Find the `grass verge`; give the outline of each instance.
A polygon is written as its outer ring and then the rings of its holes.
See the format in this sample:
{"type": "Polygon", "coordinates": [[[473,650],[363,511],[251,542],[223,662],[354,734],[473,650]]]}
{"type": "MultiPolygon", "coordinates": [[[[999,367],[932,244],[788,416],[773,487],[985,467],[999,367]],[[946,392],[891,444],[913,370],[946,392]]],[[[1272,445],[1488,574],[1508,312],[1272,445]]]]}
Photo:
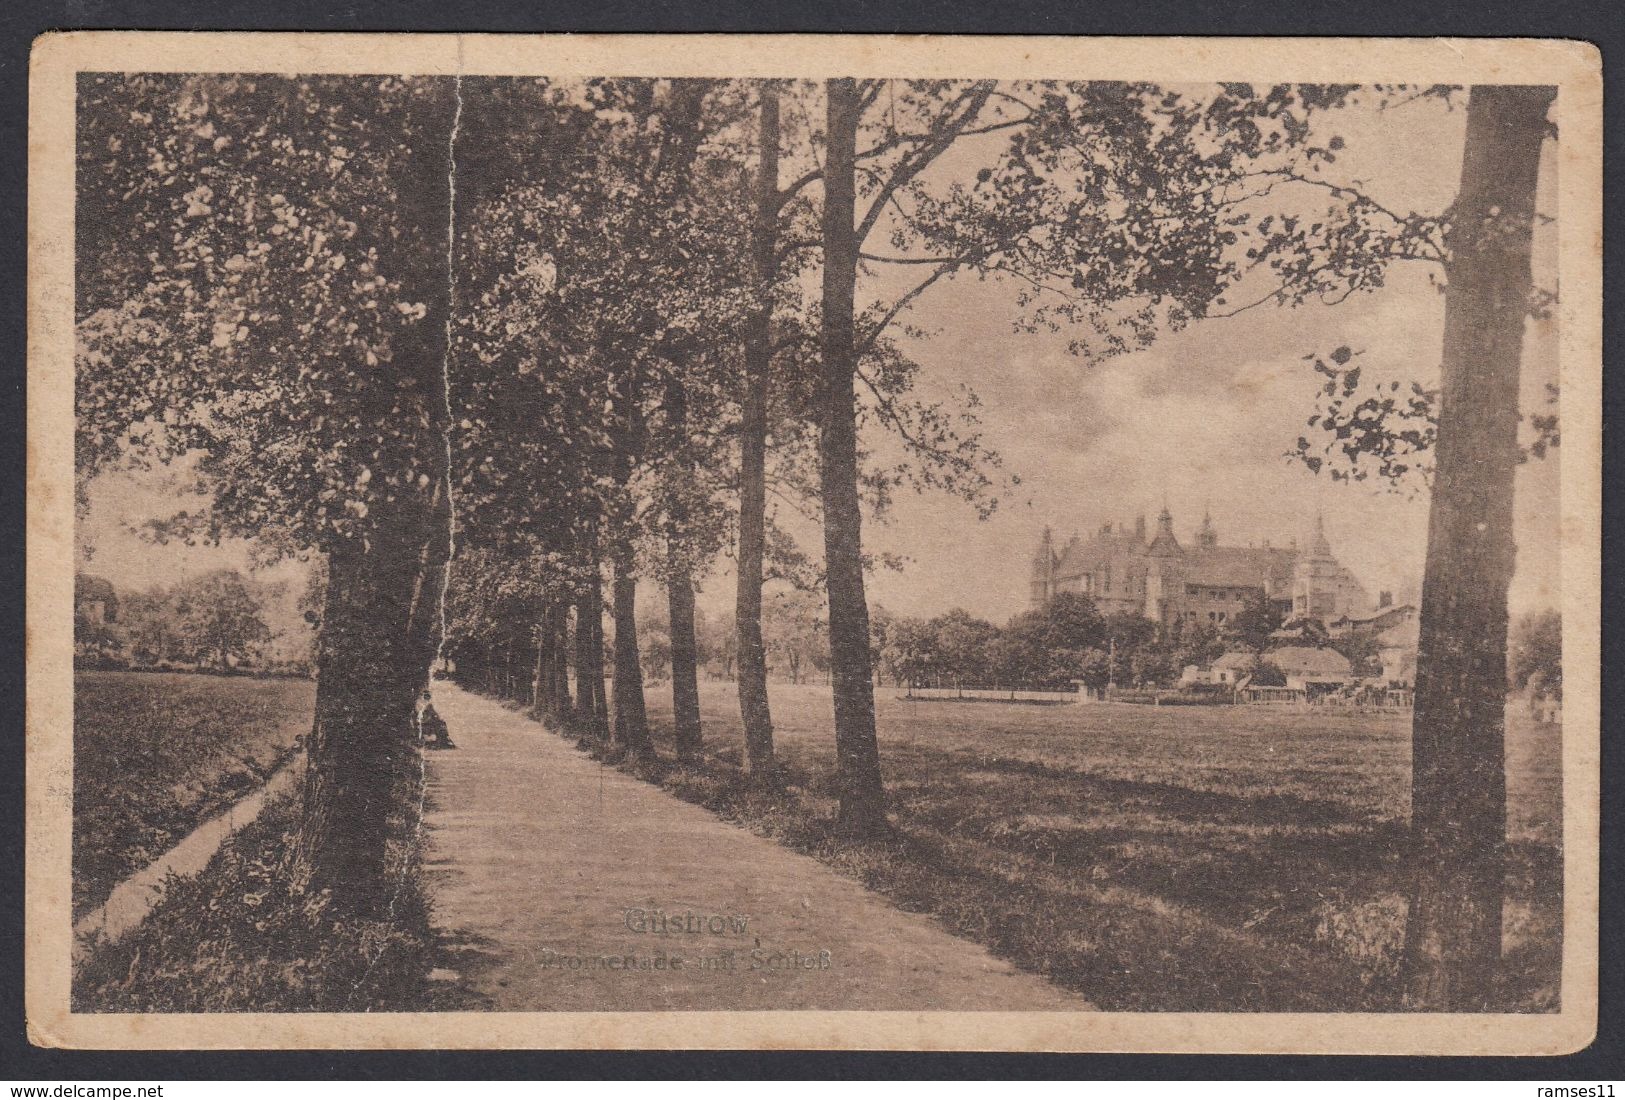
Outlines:
{"type": "Polygon", "coordinates": [[[301,735],[310,727],[315,685],[307,680],[209,676],[189,674],[80,671],[75,678],[73,880],[73,911],[76,918],[103,902],[116,884],[155,860],[197,826],[259,786],[297,752],[301,735]]]}
{"type": "Polygon", "coordinates": [[[257,820],[227,839],[210,863],[196,876],[170,878],[161,901],[141,924],[114,944],[91,943],[73,977],[72,1004],[77,1012],[286,1012],[423,1011],[433,1008],[436,992],[427,978],[436,944],[421,878],[422,855],[418,812],[422,781],[417,754],[412,752],[394,781],[394,805],[401,808],[391,823],[388,854],[399,884],[387,919],[361,919],[338,912],[327,892],[309,893],[297,883],[289,865],[299,806],[297,795],[275,800],[257,820]]]}

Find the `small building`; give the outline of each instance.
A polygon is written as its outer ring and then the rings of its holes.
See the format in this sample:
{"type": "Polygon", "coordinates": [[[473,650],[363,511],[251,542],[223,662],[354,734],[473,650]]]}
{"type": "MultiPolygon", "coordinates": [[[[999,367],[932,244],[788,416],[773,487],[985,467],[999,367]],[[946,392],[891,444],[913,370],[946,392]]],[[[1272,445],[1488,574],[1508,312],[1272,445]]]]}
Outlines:
{"type": "Polygon", "coordinates": [[[118,617],[118,601],[115,589],[110,582],[100,577],[83,573],[75,573],[75,616],[80,622],[95,626],[116,622],[118,617]]]}
{"type": "Polygon", "coordinates": [[[1225,685],[1233,687],[1240,686],[1257,660],[1257,655],[1249,651],[1236,651],[1225,653],[1206,666],[1188,665],[1184,667],[1179,681],[1181,685],[1225,685]]]}
{"type": "MultiPolygon", "coordinates": [[[[1418,608],[1410,603],[1395,605],[1390,602],[1363,614],[1342,616],[1327,624],[1332,638],[1352,633],[1366,632],[1378,634],[1400,627],[1416,623],[1418,619],[1418,608]]],[[[1389,597],[1388,593],[1384,592],[1381,597],[1389,597]]]]}
{"type": "Polygon", "coordinates": [[[1378,657],[1382,666],[1382,677],[1391,687],[1408,689],[1414,687],[1419,639],[1419,619],[1414,613],[1415,608],[1409,608],[1413,613],[1397,620],[1377,634],[1378,657]]]}
{"type": "Polygon", "coordinates": [[[1336,650],[1301,646],[1285,646],[1268,652],[1263,658],[1280,670],[1289,689],[1313,695],[1340,688],[1354,681],[1350,661],[1336,650]]]}
{"type": "Polygon", "coordinates": [[[1211,676],[1210,683],[1235,685],[1246,676],[1258,659],[1256,655],[1247,651],[1234,651],[1226,653],[1215,659],[1210,667],[1211,676]]]}

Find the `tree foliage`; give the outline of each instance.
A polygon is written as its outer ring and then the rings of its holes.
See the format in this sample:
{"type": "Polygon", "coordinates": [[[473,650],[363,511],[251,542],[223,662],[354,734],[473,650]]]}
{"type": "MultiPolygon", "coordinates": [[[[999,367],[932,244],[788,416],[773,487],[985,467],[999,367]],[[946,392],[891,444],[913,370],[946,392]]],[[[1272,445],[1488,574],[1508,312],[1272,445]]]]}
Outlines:
{"type": "Polygon", "coordinates": [[[1513,689],[1561,700],[1563,679],[1562,666],[1562,620],[1559,611],[1549,610],[1527,613],[1514,622],[1509,643],[1509,676],[1513,689]]]}

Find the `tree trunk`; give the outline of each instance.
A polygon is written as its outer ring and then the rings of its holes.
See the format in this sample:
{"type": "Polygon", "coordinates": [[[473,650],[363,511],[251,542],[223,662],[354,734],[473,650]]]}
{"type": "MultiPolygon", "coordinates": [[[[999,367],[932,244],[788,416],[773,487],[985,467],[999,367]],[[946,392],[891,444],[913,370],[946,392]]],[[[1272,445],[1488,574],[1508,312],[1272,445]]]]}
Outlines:
{"type": "MultiPolygon", "coordinates": [[[[683,760],[699,756],[702,739],[701,719],[698,692],[698,668],[695,629],[695,599],[691,561],[683,543],[689,532],[689,514],[683,493],[699,474],[687,459],[674,469],[679,482],[669,494],[667,538],[667,585],[670,633],[670,658],[676,755],[683,760]]],[[[673,375],[667,380],[664,403],[673,440],[680,454],[687,455],[688,413],[687,394],[680,380],[673,375]]]]}
{"type": "Polygon", "coordinates": [[[553,662],[552,650],[554,643],[552,627],[553,613],[551,608],[546,608],[540,613],[535,627],[536,639],[536,654],[533,679],[533,712],[537,717],[548,718],[554,713],[555,687],[551,673],[553,662]]]}
{"type": "Polygon", "coordinates": [[[875,720],[868,619],[861,552],[861,512],[858,483],[855,377],[854,307],[858,242],[855,227],[855,150],[861,103],[854,79],[827,80],[827,138],[823,221],[822,352],[820,455],[839,799],[838,823],[846,832],[871,836],[887,829],[875,720]]]}
{"type": "Polygon", "coordinates": [[[391,894],[388,843],[400,783],[415,761],[413,714],[416,695],[427,685],[437,640],[439,595],[443,577],[444,550],[434,548],[449,541],[449,529],[438,523],[439,509],[419,506],[375,527],[367,541],[348,539],[330,552],[328,581],[317,656],[318,682],[315,717],[307,751],[301,822],[295,849],[296,874],[314,891],[330,888],[339,911],[369,915],[385,908],[391,894]],[[436,608],[432,619],[421,610],[431,600],[436,608]]]}
{"type": "Polygon", "coordinates": [[[603,641],[603,601],[595,565],[591,579],[575,600],[575,717],[582,733],[597,739],[603,739],[604,652],[603,641]]]}
{"type": "Polygon", "coordinates": [[[614,653],[614,741],[634,756],[645,757],[651,754],[636,625],[635,603],[637,582],[633,569],[633,551],[628,536],[617,536],[613,557],[612,608],[615,626],[614,653]]]}
{"type": "Polygon", "coordinates": [[[695,631],[695,597],[689,566],[678,548],[673,549],[668,586],[671,646],[671,664],[675,749],[680,760],[699,757],[702,745],[702,729],[698,687],[698,667],[695,631]]]}
{"type": "Polygon", "coordinates": [[[551,645],[551,663],[546,671],[552,682],[553,707],[552,717],[561,730],[567,726],[572,710],[572,700],[570,694],[568,658],[569,620],[569,605],[562,603],[555,607],[554,624],[551,645]]]}
{"type": "Polygon", "coordinates": [[[744,334],[744,386],[741,427],[741,468],[736,613],[738,677],[737,686],[745,741],[747,770],[754,776],[772,775],[774,766],[773,729],[768,695],[766,654],[761,621],[765,547],[765,473],[767,420],[772,353],[771,340],[772,296],[777,273],[779,122],[779,96],[777,87],[765,81],[760,86],[759,167],[755,184],[755,214],[751,247],[756,307],[746,320],[744,334]]]}
{"type": "Polygon", "coordinates": [[[443,599],[452,535],[448,432],[451,415],[446,386],[449,354],[446,318],[453,305],[443,291],[452,284],[448,244],[451,231],[456,97],[448,80],[443,95],[422,97],[414,130],[440,138],[421,142],[421,157],[395,191],[405,224],[421,230],[416,239],[400,241],[390,261],[416,280],[435,307],[421,326],[423,345],[403,348],[391,368],[420,398],[396,423],[423,426],[408,451],[416,457],[396,471],[408,486],[397,501],[380,503],[369,516],[366,535],[339,539],[328,551],[329,576],[317,655],[318,683],[314,721],[307,747],[300,822],[293,848],[294,875],[311,890],[331,890],[334,915],[386,915],[401,879],[389,865],[391,833],[406,837],[418,823],[400,817],[416,812],[407,792],[421,778],[413,725],[416,695],[427,686],[443,636],[443,599]]]}
{"type": "Polygon", "coordinates": [[[595,717],[594,736],[601,743],[607,743],[610,735],[609,706],[605,685],[605,677],[603,657],[606,647],[603,626],[601,594],[595,594],[595,607],[597,611],[592,622],[593,658],[596,671],[592,683],[595,717]]]}
{"type": "Polygon", "coordinates": [[[530,705],[532,716],[539,716],[543,711],[547,688],[546,679],[548,668],[545,637],[538,626],[533,673],[532,677],[530,705]]]}
{"type": "Polygon", "coordinates": [[[1506,689],[1507,594],[1514,566],[1513,510],[1522,336],[1531,293],[1531,233],[1540,153],[1554,88],[1480,85],[1470,92],[1461,186],[1448,239],[1446,316],[1435,467],[1422,598],[1413,731],[1412,825],[1415,875],[1405,954],[1406,997],[1412,1008],[1482,1012],[1493,1005],[1501,952],[1506,820],[1504,722],[1506,689]]]}

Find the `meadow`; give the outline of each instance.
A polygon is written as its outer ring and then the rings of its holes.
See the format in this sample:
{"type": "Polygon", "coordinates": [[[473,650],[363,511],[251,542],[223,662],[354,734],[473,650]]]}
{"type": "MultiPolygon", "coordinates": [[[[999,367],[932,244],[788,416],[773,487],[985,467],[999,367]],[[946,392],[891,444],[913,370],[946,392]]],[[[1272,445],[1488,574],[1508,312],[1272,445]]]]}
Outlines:
{"type": "MultiPolygon", "coordinates": [[[[835,834],[832,718],[827,687],[774,685],[771,699],[785,785],[777,790],[753,786],[744,779],[734,684],[702,683],[707,756],[696,765],[671,764],[669,697],[652,685],[648,702],[664,762],[647,775],[679,796],[833,865],[894,901],[1085,997],[1101,1009],[1152,1011],[1383,1011],[1399,1007],[1398,967],[1405,923],[1409,716],[1302,713],[1259,707],[1156,707],[1127,704],[1037,705],[906,701],[895,688],[876,692],[883,763],[896,835],[881,842],[854,843],[835,834]]],[[[132,673],[81,673],[76,680],[74,913],[95,906],[117,882],[254,786],[290,756],[309,723],[315,686],[307,681],[132,673]]],[[[293,808],[281,804],[229,846],[196,882],[180,883],[145,926],[75,981],[81,1005],[187,1009],[328,1003],[321,967],[344,973],[354,945],[300,898],[238,914],[220,899],[261,898],[283,857],[293,808]],[[226,977],[201,983],[189,970],[202,918],[220,955],[240,961],[226,977]],[[322,964],[307,974],[282,957],[290,953],[322,964]]],[[[1509,850],[1502,1006],[1511,1011],[1552,1011],[1559,1005],[1562,888],[1560,734],[1509,707],[1509,850]]],[[[383,985],[411,987],[407,965],[383,985]]],[[[426,915],[408,937],[414,944],[428,935],[426,915]]],[[[382,1004],[417,995],[383,992],[382,1004]]]]}
{"type": "MultiPolygon", "coordinates": [[[[1032,705],[906,701],[895,688],[877,691],[877,718],[896,837],[883,843],[853,844],[833,834],[832,718],[827,687],[774,685],[772,717],[789,784],[781,794],[752,790],[737,771],[741,748],[733,684],[702,684],[709,757],[702,765],[669,768],[657,776],[668,789],[842,868],[907,909],[931,913],[953,931],[1083,994],[1101,1008],[1150,1011],[1378,1011],[1396,1009],[1407,890],[1404,868],[1409,778],[1408,715],[1349,715],[1293,712],[1262,707],[1165,708],[1128,704],[1032,705]]],[[[1550,1011],[1558,1008],[1562,895],[1560,734],[1509,706],[1509,868],[1502,1002],[1509,1011],[1550,1011]]],[[[663,752],[669,752],[669,701],[649,696],[663,752]]]]}
{"type": "Polygon", "coordinates": [[[255,788],[294,754],[300,737],[308,731],[314,706],[315,683],[298,679],[262,679],[174,673],[80,672],[75,675],[74,724],[73,904],[75,918],[101,903],[120,880],[159,857],[200,823],[255,788]]]}

